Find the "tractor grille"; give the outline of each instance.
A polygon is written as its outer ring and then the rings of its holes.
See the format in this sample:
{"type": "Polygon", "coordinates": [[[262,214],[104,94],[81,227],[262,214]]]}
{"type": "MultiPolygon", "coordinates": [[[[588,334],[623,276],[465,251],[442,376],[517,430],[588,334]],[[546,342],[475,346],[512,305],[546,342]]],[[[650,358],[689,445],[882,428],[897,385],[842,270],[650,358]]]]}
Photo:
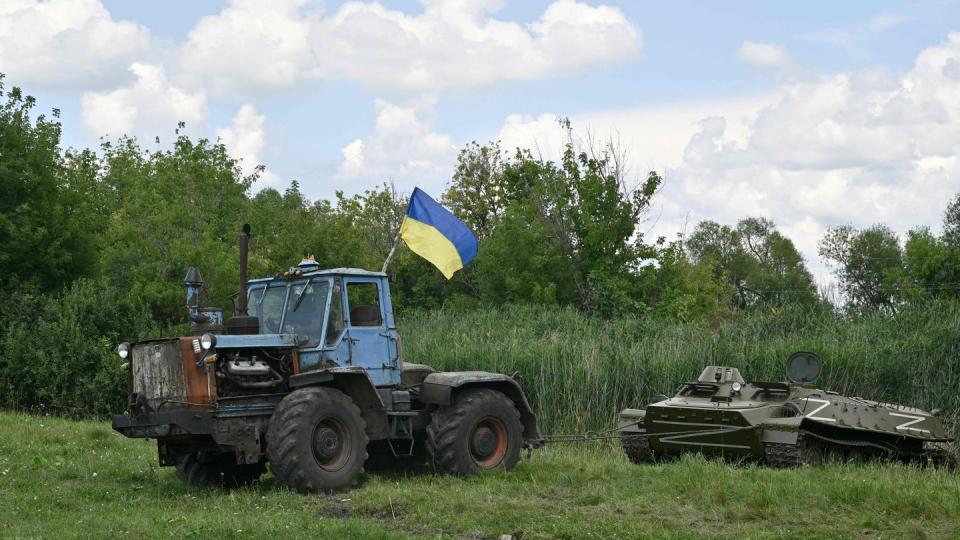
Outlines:
{"type": "Polygon", "coordinates": [[[184,374],[184,361],[179,340],[168,340],[134,344],[132,348],[132,360],[133,392],[143,395],[149,407],[155,410],[166,401],[187,402],[187,387],[184,374]]]}

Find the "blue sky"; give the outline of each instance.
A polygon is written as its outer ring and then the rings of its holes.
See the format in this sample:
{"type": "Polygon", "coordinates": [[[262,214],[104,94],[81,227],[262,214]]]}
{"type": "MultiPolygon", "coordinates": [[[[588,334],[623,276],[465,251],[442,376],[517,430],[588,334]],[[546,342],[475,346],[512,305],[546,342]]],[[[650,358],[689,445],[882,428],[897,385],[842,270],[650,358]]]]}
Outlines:
{"type": "Polygon", "coordinates": [[[645,230],[669,236],[707,218],[729,223],[748,215],[770,216],[795,241],[819,275],[823,275],[815,243],[830,225],[887,222],[901,233],[918,224],[937,228],[948,198],[960,189],[960,28],[959,1],[900,2],[680,2],[443,0],[351,3],[302,0],[208,2],[125,0],[11,0],[0,6],[0,72],[38,98],[42,107],[62,109],[66,146],[94,147],[101,136],[135,135],[149,147],[155,136],[168,143],[178,120],[187,120],[190,134],[221,138],[248,168],[262,162],[268,171],[259,187],[282,187],[296,179],[311,198],[329,197],[337,188],[353,193],[391,179],[404,191],[418,185],[438,195],[452,171],[457,149],[472,140],[501,139],[505,146],[534,146],[549,158],[563,142],[553,118],[571,116],[579,143],[587,134],[618,137],[638,174],[653,168],[667,180],[645,230]]]}

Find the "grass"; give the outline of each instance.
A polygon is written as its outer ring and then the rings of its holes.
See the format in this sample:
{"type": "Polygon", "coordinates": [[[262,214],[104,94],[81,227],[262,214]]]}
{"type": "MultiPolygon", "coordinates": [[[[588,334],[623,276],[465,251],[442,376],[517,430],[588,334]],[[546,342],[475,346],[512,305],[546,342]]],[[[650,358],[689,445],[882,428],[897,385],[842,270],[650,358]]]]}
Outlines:
{"type": "Polygon", "coordinates": [[[357,489],[333,495],[302,496],[277,487],[268,475],[260,486],[232,491],[195,489],[181,484],[168,468],[157,468],[154,442],[124,439],[100,421],[75,421],[16,413],[0,413],[0,537],[258,538],[265,537],[374,538],[496,538],[502,534],[535,538],[960,538],[960,477],[956,473],[885,464],[816,469],[776,470],[751,465],[735,466],[693,455],[667,465],[639,466],[630,464],[613,445],[551,447],[522,462],[515,471],[461,480],[416,470],[368,472],[357,489]]]}

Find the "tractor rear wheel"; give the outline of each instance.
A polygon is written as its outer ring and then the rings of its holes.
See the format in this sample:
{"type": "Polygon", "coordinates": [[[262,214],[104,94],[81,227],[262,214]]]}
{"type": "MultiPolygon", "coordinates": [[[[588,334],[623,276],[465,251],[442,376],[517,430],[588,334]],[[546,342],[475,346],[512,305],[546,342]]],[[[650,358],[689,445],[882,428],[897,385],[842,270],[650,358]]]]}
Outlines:
{"type": "Polygon", "coordinates": [[[481,472],[499,469],[511,470],[517,465],[522,447],[522,427],[519,413],[511,399],[499,391],[488,389],[472,389],[459,394],[449,406],[439,408],[433,413],[431,422],[427,429],[426,450],[431,463],[437,472],[465,476],[481,472]]]}
{"type": "Polygon", "coordinates": [[[336,389],[321,387],[298,389],[284,398],[273,413],[267,433],[267,454],[273,473],[279,482],[301,493],[312,493],[350,488],[361,474],[367,457],[368,438],[365,431],[366,425],[359,409],[349,396],[336,389]]]}
{"type": "Polygon", "coordinates": [[[226,453],[220,454],[198,453],[192,453],[185,456],[177,466],[176,475],[185,483],[199,487],[239,487],[254,484],[266,470],[264,463],[248,464],[237,464],[233,454],[226,453]]]}

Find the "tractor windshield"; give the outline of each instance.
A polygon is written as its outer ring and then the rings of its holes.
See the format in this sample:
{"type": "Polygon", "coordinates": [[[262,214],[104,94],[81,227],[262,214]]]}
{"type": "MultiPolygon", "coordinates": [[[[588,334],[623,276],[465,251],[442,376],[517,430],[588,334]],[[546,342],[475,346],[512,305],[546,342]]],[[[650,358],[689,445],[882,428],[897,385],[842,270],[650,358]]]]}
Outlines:
{"type": "Polygon", "coordinates": [[[286,284],[272,284],[262,287],[252,288],[249,293],[248,314],[259,319],[260,326],[259,333],[264,334],[274,334],[279,333],[284,303],[287,291],[286,284]]]}
{"type": "Polygon", "coordinates": [[[324,311],[328,292],[328,284],[326,279],[318,279],[312,278],[309,280],[290,284],[290,292],[283,324],[282,333],[289,334],[296,334],[298,338],[298,345],[302,347],[316,347],[320,341],[324,311]]]}

